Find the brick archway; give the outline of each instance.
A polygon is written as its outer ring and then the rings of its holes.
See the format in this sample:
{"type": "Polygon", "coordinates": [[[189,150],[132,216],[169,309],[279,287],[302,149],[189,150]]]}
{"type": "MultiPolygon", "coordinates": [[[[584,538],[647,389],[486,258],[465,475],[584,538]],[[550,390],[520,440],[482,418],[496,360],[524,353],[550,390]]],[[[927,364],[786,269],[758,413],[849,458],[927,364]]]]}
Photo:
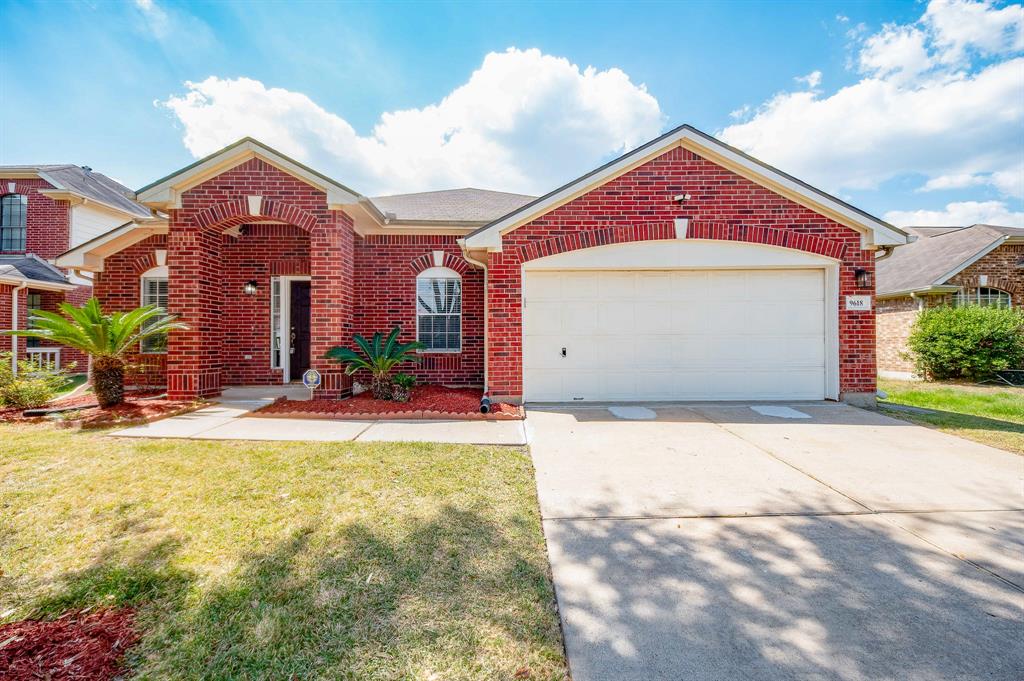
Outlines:
{"type": "MultiPolygon", "coordinates": [[[[460,275],[464,275],[468,267],[468,263],[465,260],[447,252],[444,252],[441,266],[448,268],[456,272],[460,275]]],[[[433,252],[428,252],[412,260],[409,265],[414,274],[418,274],[432,267],[436,266],[434,260],[434,256],[433,252]]]]}
{"type": "MultiPolygon", "coordinates": [[[[687,239],[736,241],[803,251],[839,260],[843,258],[846,248],[844,243],[808,234],[775,228],[735,224],[723,222],[694,221],[689,223],[686,234],[687,239]]],[[[674,222],[658,222],[634,226],[615,226],[594,230],[574,232],[543,240],[531,242],[518,248],[515,252],[520,263],[581,249],[610,245],[652,240],[673,240],[678,238],[674,222]]]]}
{"type": "Polygon", "coordinates": [[[967,289],[976,289],[981,287],[997,289],[1016,295],[1024,294],[1024,286],[1008,277],[1002,276],[989,276],[985,284],[981,284],[979,276],[975,275],[952,282],[962,286],[967,289]]]}
{"type": "Polygon", "coordinates": [[[276,200],[259,197],[259,204],[255,213],[250,210],[249,197],[242,197],[213,205],[196,213],[193,217],[195,224],[202,228],[221,231],[249,223],[265,221],[272,221],[292,224],[307,232],[312,232],[319,222],[316,216],[297,206],[276,200]]]}

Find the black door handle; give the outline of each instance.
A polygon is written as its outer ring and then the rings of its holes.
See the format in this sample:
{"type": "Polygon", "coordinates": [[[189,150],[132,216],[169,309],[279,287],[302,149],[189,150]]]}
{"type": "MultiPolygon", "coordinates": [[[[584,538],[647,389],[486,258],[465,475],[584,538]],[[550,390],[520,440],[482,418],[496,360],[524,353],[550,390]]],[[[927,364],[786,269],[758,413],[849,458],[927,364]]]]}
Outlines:
{"type": "Polygon", "coordinates": [[[567,355],[567,351],[566,347],[562,347],[561,350],[561,355],[562,357],[566,357],[567,355]]]}

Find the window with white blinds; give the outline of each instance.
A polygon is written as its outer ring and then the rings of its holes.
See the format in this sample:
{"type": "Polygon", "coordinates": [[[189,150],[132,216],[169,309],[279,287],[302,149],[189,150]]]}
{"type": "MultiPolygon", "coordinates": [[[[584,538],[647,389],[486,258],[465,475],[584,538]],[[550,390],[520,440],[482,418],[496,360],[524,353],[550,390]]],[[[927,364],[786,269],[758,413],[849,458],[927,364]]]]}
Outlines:
{"type": "MultiPolygon", "coordinates": [[[[142,282],[142,305],[155,305],[161,308],[166,312],[168,305],[168,279],[159,277],[143,277],[142,282]]],[[[141,352],[146,353],[165,353],[167,346],[167,334],[161,334],[144,339],[141,344],[141,352]]],[[[150,321],[147,325],[154,323],[155,319],[150,321]]]]}
{"type": "Polygon", "coordinates": [[[456,273],[452,272],[452,276],[437,277],[431,276],[417,278],[417,340],[422,343],[424,352],[461,352],[461,301],[462,295],[461,280],[456,273]]]}

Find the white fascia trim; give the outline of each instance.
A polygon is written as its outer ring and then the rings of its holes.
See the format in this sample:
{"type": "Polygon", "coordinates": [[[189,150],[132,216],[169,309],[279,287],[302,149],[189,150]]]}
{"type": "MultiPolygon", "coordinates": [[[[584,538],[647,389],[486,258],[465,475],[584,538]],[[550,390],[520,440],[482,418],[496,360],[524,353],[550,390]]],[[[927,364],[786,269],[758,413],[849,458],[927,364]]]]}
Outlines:
{"type": "Polygon", "coordinates": [[[362,197],[316,173],[270,148],[252,139],[246,139],[222,150],[141,190],[137,195],[137,201],[156,208],[181,208],[181,195],[189,189],[254,157],[258,157],[284,172],[293,176],[326,193],[329,208],[334,209],[357,203],[362,197]]]}
{"type": "Polygon", "coordinates": [[[876,294],[876,299],[880,300],[903,297],[912,297],[928,295],[939,295],[959,291],[961,287],[950,285],[935,285],[931,286],[923,287],[898,291],[891,291],[876,294]]]}
{"type": "Polygon", "coordinates": [[[28,288],[53,291],[68,291],[77,288],[76,284],[67,284],[52,282],[47,282],[19,277],[4,276],[0,276],[0,284],[19,286],[24,286],[28,288]]]}
{"type": "Polygon", "coordinates": [[[104,258],[152,235],[166,233],[168,228],[166,223],[142,223],[130,222],[111,230],[56,257],[53,261],[58,267],[93,272],[103,272],[104,258]],[[114,242],[120,240],[124,243],[114,245],[114,242]]]}
{"type": "Polygon", "coordinates": [[[717,157],[787,191],[793,196],[803,198],[813,210],[816,205],[841,218],[841,222],[867,235],[865,246],[902,245],[908,243],[907,235],[893,226],[855,210],[839,201],[817,192],[779,172],[754,161],[715,139],[698,133],[691,128],[684,126],[664,137],[657,145],[640,147],[594,173],[583,176],[533,205],[515,212],[466,238],[467,248],[484,248],[501,251],[501,236],[531,221],[577,196],[599,186],[675,146],[684,145],[715,162],[717,157]]]}
{"type": "Polygon", "coordinates": [[[1004,235],[999,237],[992,243],[984,248],[972,257],[967,259],[943,276],[935,280],[934,285],[940,285],[945,284],[948,280],[990,253],[1000,246],[1004,244],[1008,237],[1004,235]]]}

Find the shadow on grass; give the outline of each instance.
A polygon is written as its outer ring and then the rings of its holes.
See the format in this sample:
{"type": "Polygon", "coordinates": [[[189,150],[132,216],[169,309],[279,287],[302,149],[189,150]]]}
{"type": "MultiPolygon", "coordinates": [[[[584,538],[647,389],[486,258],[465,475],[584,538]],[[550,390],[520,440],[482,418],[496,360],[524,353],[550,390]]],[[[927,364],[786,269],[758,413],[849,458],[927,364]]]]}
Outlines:
{"type": "Polygon", "coordinates": [[[194,574],[174,567],[178,545],[165,539],[128,559],[115,550],[103,555],[90,568],[66,575],[56,593],[38,604],[37,612],[53,616],[67,609],[104,605],[140,605],[140,624],[146,629],[143,643],[130,657],[131,666],[144,676],[187,678],[410,678],[436,673],[444,679],[511,678],[519,669],[530,668],[533,679],[562,679],[565,675],[557,616],[543,551],[524,550],[515,528],[500,527],[477,513],[446,507],[428,519],[335,525],[316,517],[266,551],[248,554],[222,577],[202,581],[194,574]]]}
{"type": "Polygon", "coordinates": [[[940,410],[929,407],[914,407],[923,411],[913,412],[901,410],[898,403],[892,403],[896,408],[888,408],[888,404],[880,402],[878,406],[888,414],[909,420],[920,421],[936,426],[960,428],[971,430],[994,431],[1020,434],[1024,436],[1024,425],[1012,422],[980,416],[940,410]]]}

